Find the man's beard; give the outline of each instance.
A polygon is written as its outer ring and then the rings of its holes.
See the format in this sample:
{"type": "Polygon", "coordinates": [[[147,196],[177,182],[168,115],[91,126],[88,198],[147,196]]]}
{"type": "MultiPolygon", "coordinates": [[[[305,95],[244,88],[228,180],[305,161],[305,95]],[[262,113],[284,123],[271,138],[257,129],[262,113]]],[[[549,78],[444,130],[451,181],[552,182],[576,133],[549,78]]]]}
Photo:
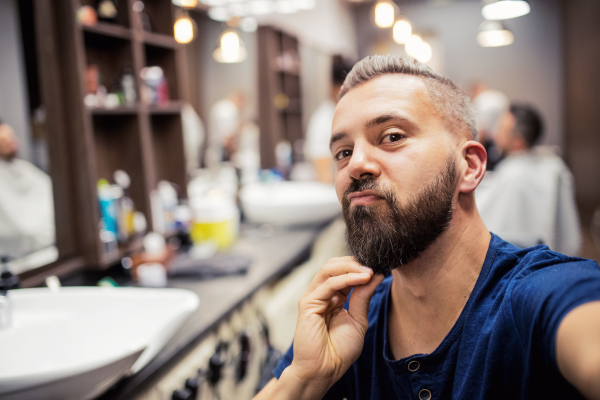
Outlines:
{"type": "Polygon", "coordinates": [[[448,227],[453,215],[453,199],[456,177],[456,164],[450,156],[444,169],[431,184],[420,190],[404,205],[399,204],[394,191],[380,186],[372,176],[359,180],[353,180],[344,193],[342,200],[342,214],[347,227],[347,242],[350,252],[360,264],[371,268],[376,273],[387,275],[393,269],[417,259],[448,227]],[[385,202],[372,206],[349,206],[348,193],[374,189],[384,198],[385,202]]]}

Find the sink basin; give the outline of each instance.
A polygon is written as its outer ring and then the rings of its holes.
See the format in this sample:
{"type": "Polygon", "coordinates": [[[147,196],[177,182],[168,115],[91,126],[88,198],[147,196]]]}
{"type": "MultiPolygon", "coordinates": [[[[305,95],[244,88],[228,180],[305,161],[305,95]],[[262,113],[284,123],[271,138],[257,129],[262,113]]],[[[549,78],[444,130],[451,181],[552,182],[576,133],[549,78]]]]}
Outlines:
{"type": "Polygon", "coordinates": [[[326,221],[340,215],[341,208],[333,186],[317,182],[281,181],[283,182],[255,183],[245,185],[240,192],[240,198],[244,212],[249,221],[256,223],[267,223],[280,226],[291,225],[301,225],[318,223],[326,221]]]}
{"type": "Polygon", "coordinates": [[[96,397],[122,377],[139,371],[154,357],[189,316],[200,305],[196,293],[180,289],[112,288],[87,287],[65,287],[54,293],[46,288],[24,289],[10,291],[12,306],[12,325],[0,331],[0,398],[7,400],[46,398],[86,400],[96,397]]]}

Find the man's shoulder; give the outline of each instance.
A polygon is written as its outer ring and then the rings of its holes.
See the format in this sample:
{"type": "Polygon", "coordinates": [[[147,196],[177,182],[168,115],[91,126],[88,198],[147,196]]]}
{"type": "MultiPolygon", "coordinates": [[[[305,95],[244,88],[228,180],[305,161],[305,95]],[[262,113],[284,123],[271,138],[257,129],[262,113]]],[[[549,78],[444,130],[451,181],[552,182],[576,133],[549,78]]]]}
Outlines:
{"type": "Polygon", "coordinates": [[[545,244],[522,249],[501,240],[497,250],[496,259],[494,263],[496,269],[511,270],[510,277],[514,282],[512,298],[520,298],[525,301],[532,296],[540,296],[547,295],[562,287],[566,287],[582,280],[592,279],[600,281],[600,268],[597,262],[592,260],[569,256],[552,251],[545,244]]]}

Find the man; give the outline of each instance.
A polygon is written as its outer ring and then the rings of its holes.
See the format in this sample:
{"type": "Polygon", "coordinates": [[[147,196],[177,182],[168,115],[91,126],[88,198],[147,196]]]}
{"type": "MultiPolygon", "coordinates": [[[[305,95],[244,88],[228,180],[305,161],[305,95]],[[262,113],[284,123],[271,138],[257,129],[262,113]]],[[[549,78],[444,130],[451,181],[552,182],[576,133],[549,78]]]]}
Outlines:
{"type": "Polygon", "coordinates": [[[318,181],[329,184],[333,183],[333,174],[334,168],[331,157],[329,146],[329,142],[333,118],[339,92],[346,76],[351,67],[339,55],[333,57],[333,64],[329,97],[323,101],[310,117],[306,133],[306,139],[304,149],[304,153],[307,159],[311,163],[316,175],[318,181]]]}
{"type": "Polygon", "coordinates": [[[28,161],[17,158],[18,148],[18,140],[11,126],[0,119],[0,255],[8,255],[12,257],[21,257],[39,250],[54,245],[55,239],[54,205],[52,190],[52,182],[49,176],[28,161]]]}
{"type": "Polygon", "coordinates": [[[479,212],[488,229],[510,242],[521,247],[527,247],[542,243],[548,245],[552,250],[569,255],[577,255],[581,244],[581,238],[578,213],[575,201],[573,177],[563,160],[553,152],[541,147],[533,148],[543,134],[543,124],[540,115],[533,107],[523,104],[511,104],[510,109],[502,116],[494,138],[504,157],[495,171],[487,174],[476,191],[476,198],[479,212]]]}
{"type": "Polygon", "coordinates": [[[373,56],[360,61],[346,77],[333,122],[331,148],[337,169],[335,183],[347,225],[348,245],[354,256],[331,259],[318,273],[299,302],[299,313],[293,347],[275,370],[275,377],[259,394],[256,399],[449,399],[484,399],[557,398],[600,397],[600,267],[592,261],[571,258],[549,251],[544,245],[523,251],[490,234],[476,211],[474,191],[485,173],[486,152],[476,140],[474,117],[465,95],[448,79],[418,62],[394,56],[373,56]]]}

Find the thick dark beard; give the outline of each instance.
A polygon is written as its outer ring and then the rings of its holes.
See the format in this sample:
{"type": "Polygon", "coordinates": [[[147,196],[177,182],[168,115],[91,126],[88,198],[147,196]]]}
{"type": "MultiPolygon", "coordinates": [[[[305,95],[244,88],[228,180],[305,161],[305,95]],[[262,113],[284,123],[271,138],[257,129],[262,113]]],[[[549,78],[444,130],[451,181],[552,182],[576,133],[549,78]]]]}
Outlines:
{"type": "Polygon", "coordinates": [[[346,235],[348,248],[359,264],[372,268],[375,274],[388,275],[391,271],[418,258],[448,227],[453,215],[453,199],[456,177],[456,166],[454,160],[449,157],[444,170],[430,185],[418,191],[406,205],[400,205],[393,190],[380,187],[374,177],[370,176],[361,180],[354,180],[345,191],[342,200],[342,214],[347,227],[346,235]],[[377,190],[384,198],[386,202],[373,206],[360,205],[351,207],[348,198],[349,193],[364,190],[377,190]]]}

